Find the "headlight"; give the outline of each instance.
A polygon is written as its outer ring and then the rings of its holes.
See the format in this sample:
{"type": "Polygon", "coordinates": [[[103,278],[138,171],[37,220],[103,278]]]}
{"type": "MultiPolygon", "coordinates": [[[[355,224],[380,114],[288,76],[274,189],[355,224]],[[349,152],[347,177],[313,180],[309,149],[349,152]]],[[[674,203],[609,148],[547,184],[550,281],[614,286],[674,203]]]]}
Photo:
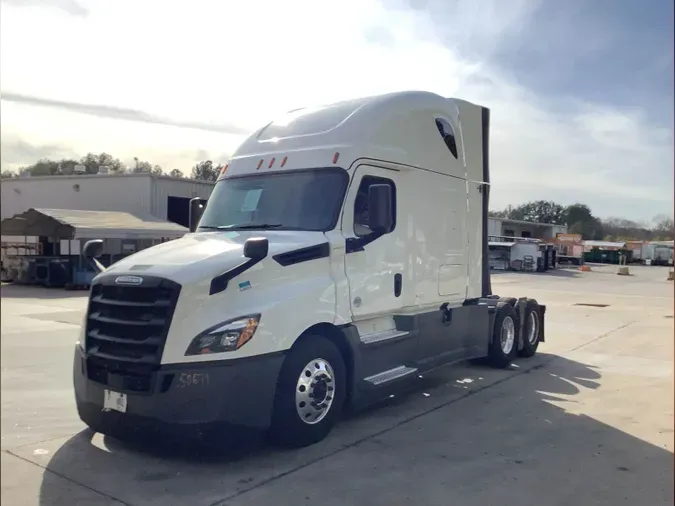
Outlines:
{"type": "Polygon", "coordinates": [[[211,354],[237,350],[249,341],[254,335],[259,323],[260,315],[249,315],[221,323],[206,330],[193,339],[185,354],[190,355],[211,354]]]}

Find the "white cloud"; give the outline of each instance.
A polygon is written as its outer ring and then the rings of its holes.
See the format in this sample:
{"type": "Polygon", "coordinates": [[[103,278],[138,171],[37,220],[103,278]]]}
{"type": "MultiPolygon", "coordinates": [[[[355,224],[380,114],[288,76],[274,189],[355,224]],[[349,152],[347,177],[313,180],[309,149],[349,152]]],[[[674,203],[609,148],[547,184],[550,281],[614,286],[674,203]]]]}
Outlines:
{"type": "MultiPolygon", "coordinates": [[[[421,89],[475,101],[491,108],[493,121],[492,144],[493,208],[537,198],[554,198],[565,203],[584,201],[602,215],[614,214],[643,219],[672,209],[672,131],[653,126],[641,111],[602,107],[565,98],[540,97],[520,85],[502,69],[487,66],[483,57],[463,48],[479,48],[484,56],[529,18],[537,3],[523,2],[483,1],[479,10],[475,1],[462,0],[441,19],[424,8],[384,6],[376,0],[344,0],[338,4],[303,0],[288,2],[253,0],[243,2],[124,0],[67,1],[58,9],[28,4],[4,4],[0,26],[0,83],[2,91],[63,101],[133,109],[179,122],[233,124],[251,130],[290,108],[403,89],[421,89]]],[[[28,142],[35,146],[59,146],[66,152],[106,151],[127,161],[135,155],[168,168],[186,169],[205,155],[220,160],[242,139],[234,135],[87,115],[2,101],[3,168],[35,161],[18,159],[11,147],[28,142]]]]}

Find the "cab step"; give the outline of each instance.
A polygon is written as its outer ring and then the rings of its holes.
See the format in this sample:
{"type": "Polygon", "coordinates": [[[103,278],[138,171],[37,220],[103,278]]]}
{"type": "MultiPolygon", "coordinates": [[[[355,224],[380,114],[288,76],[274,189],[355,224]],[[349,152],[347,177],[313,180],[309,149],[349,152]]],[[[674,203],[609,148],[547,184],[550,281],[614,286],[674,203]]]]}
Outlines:
{"type": "Polygon", "coordinates": [[[365,378],[363,379],[374,386],[382,385],[391,381],[405,377],[416,373],[419,369],[405,366],[400,366],[365,378]]]}
{"type": "Polygon", "coordinates": [[[384,331],[370,334],[367,334],[360,336],[361,343],[366,345],[378,343],[407,336],[409,335],[409,331],[394,329],[384,331]]]}

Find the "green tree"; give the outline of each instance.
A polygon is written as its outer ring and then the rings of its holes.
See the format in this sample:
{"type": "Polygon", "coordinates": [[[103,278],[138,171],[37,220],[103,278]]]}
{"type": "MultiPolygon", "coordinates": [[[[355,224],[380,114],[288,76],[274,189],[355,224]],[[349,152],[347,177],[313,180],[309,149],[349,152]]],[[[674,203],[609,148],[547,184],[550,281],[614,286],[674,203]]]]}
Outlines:
{"type": "Polygon", "coordinates": [[[497,216],[517,220],[561,225],[565,223],[565,207],[552,201],[539,200],[526,203],[515,207],[509,206],[502,211],[493,212],[497,216]]]}
{"type": "Polygon", "coordinates": [[[126,168],[120,160],[106,153],[95,154],[93,153],[89,153],[80,160],[81,164],[85,166],[87,174],[97,174],[100,166],[107,166],[110,173],[122,173],[126,172],[126,168]]]}
{"type": "Polygon", "coordinates": [[[184,176],[183,172],[180,170],[178,169],[174,169],[168,174],[172,177],[177,178],[183,178],[184,176]]]}
{"type": "Polygon", "coordinates": [[[584,239],[589,240],[602,240],[604,237],[604,233],[602,223],[596,218],[592,218],[592,220],[575,222],[568,226],[568,232],[574,234],[581,234],[584,239]]]}
{"type": "Polygon", "coordinates": [[[59,163],[59,168],[58,173],[63,175],[74,174],[74,167],[80,163],[79,161],[72,159],[62,159],[59,163]]]}
{"type": "Polygon", "coordinates": [[[603,239],[604,235],[603,225],[600,220],[594,217],[589,207],[584,204],[577,203],[569,206],[565,209],[565,222],[568,227],[568,232],[577,234],[581,234],[584,239],[599,240],[603,239]]]}
{"type": "Polygon", "coordinates": [[[508,207],[503,210],[499,211],[500,210],[494,211],[489,211],[489,213],[488,213],[490,217],[501,218],[507,218],[509,213],[512,208],[512,206],[506,206],[508,207]]]}
{"type": "Polygon", "coordinates": [[[565,222],[568,226],[580,222],[584,222],[591,221],[593,218],[592,212],[588,206],[584,204],[577,203],[566,207],[565,222]]]}
{"type": "Polygon", "coordinates": [[[25,168],[26,171],[30,173],[30,175],[34,177],[45,176],[57,175],[59,172],[59,162],[45,158],[40,160],[34,164],[25,168]]]}
{"type": "Polygon", "coordinates": [[[208,160],[200,162],[193,167],[191,173],[191,177],[194,179],[204,181],[215,182],[217,179],[223,167],[219,164],[214,165],[212,161],[208,160]]]}
{"type": "Polygon", "coordinates": [[[0,179],[6,179],[18,177],[18,173],[8,170],[3,170],[0,174],[0,179]]]}
{"type": "Polygon", "coordinates": [[[132,173],[149,173],[155,175],[162,175],[163,171],[159,165],[154,165],[149,162],[145,161],[141,161],[135,158],[135,166],[132,170],[132,173]]]}

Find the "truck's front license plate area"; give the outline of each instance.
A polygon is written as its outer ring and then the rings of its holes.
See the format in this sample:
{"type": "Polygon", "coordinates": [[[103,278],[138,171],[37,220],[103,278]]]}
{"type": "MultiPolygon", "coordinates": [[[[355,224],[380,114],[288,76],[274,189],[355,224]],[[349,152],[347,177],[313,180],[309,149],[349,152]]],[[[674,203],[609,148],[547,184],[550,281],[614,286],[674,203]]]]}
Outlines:
{"type": "Polygon", "coordinates": [[[127,395],[123,393],[120,393],[105,389],[104,392],[104,401],[103,410],[113,410],[125,413],[127,409],[127,395]]]}

